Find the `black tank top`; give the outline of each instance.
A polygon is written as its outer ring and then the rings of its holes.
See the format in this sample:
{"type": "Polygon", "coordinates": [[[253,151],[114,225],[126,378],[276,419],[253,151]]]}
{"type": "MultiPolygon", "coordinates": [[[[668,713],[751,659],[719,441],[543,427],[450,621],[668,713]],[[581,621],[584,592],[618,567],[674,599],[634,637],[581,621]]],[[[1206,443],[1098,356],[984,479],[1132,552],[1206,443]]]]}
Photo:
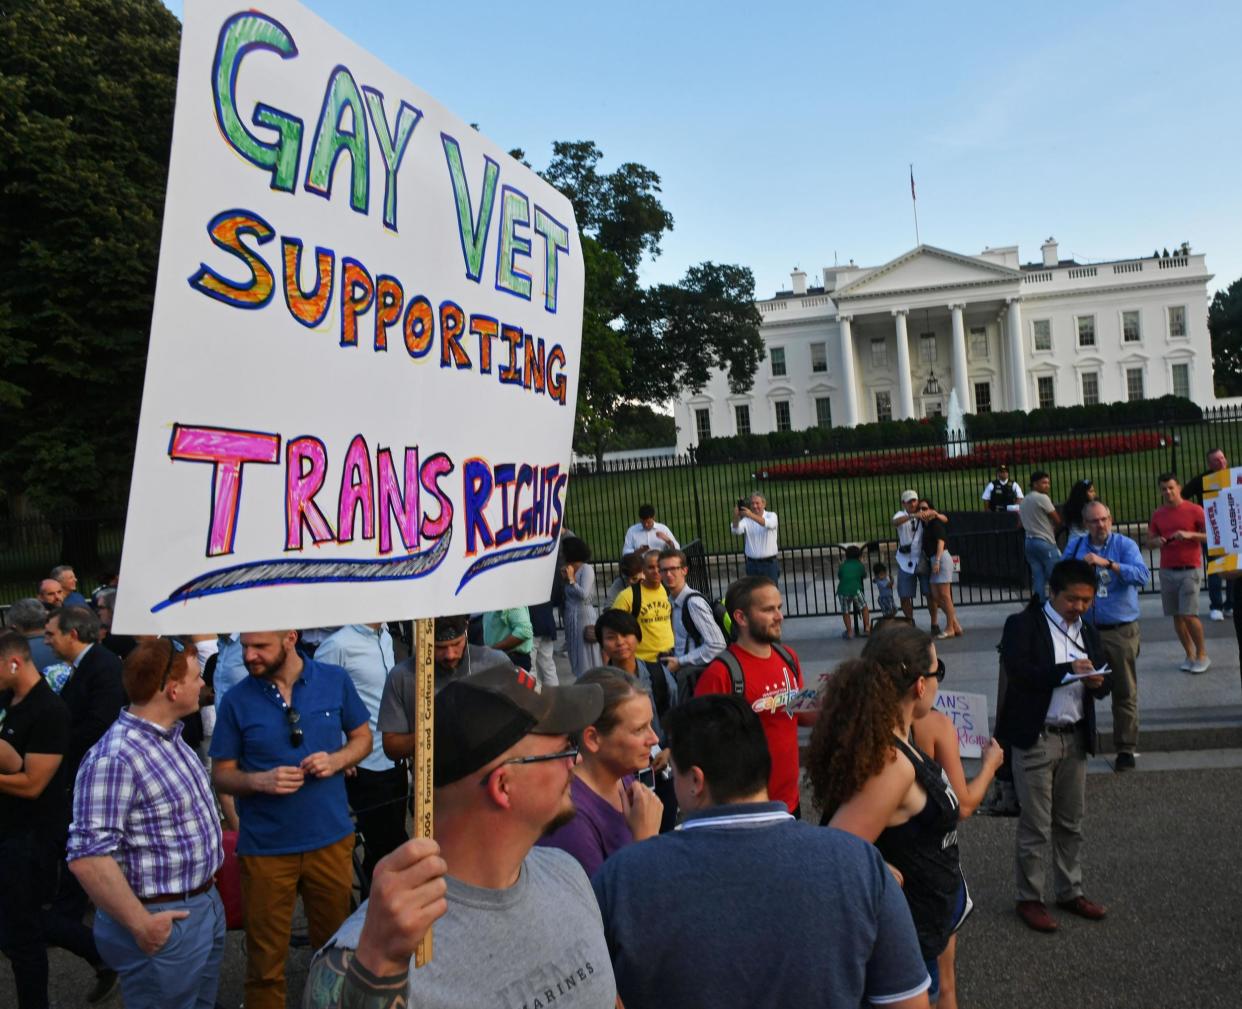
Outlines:
{"type": "Polygon", "coordinates": [[[915,926],[924,960],[932,960],[943,951],[956,924],[955,914],[961,882],[957,829],[959,817],[959,802],[942,768],[914,746],[897,739],[894,744],[915,768],[915,780],[927,794],[927,801],[923,809],[904,824],[886,828],[874,843],[886,861],[900,870],[904,877],[904,891],[915,926]]]}

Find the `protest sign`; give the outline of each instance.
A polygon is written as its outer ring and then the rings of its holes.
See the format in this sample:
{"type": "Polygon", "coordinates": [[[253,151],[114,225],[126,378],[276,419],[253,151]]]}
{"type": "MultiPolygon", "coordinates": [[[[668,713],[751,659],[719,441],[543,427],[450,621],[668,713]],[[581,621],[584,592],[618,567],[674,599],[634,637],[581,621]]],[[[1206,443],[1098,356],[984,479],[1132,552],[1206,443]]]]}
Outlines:
{"type": "Polygon", "coordinates": [[[251,8],[200,1],[186,3],[162,245],[115,620],[118,633],[169,633],[258,630],[427,617],[547,600],[564,511],[579,363],[584,264],[570,202],[425,93],[292,1],[272,0],[251,8]]]}
{"type": "Polygon", "coordinates": [[[1230,578],[1242,576],[1242,467],[1207,473],[1203,478],[1203,502],[1209,561],[1207,572],[1230,578]]]}
{"type": "Polygon", "coordinates": [[[986,695],[940,690],[937,694],[934,707],[952,720],[957,735],[962,757],[981,758],[983,748],[991,738],[988,724],[986,695]]]}

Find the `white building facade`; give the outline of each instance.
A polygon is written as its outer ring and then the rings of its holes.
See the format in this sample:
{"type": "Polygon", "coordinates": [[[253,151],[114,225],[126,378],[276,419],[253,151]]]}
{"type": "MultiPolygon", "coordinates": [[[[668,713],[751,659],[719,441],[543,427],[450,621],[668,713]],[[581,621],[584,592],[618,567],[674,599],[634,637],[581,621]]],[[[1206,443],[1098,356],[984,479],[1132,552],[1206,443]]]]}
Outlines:
{"type": "Polygon", "coordinates": [[[952,390],[967,414],[1132,400],[1175,394],[1207,406],[1215,401],[1207,314],[1209,280],[1204,257],[1183,249],[1170,256],[1087,264],[1059,259],[1055,240],[1043,244],[1041,263],[1020,265],[1018,247],[990,248],[974,257],[923,245],[877,268],[825,267],[823,287],[808,287],[805,273],[794,271],[791,289],[758,304],[767,354],[748,393],[732,394],[724,373],[715,373],[701,393],[684,395],[675,403],[679,453],[707,438],[946,414],[952,390]]]}

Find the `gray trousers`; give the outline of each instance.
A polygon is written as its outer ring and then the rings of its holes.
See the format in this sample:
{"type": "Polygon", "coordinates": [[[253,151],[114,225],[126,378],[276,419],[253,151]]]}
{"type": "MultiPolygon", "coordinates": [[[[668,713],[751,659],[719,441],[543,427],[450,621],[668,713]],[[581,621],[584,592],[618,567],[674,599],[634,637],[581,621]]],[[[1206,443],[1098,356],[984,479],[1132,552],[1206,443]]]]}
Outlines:
{"type": "Polygon", "coordinates": [[[1140,652],[1140,629],[1136,621],[1111,628],[1100,628],[1098,632],[1101,640],[1102,647],[1112,671],[1112,685],[1113,738],[1115,751],[1135,754],[1137,746],[1139,730],[1138,688],[1136,663],[1140,652]]]}
{"type": "Polygon", "coordinates": [[[1021,811],[1016,833],[1015,877],[1019,901],[1044,901],[1045,853],[1051,841],[1053,866],[1053,896],[1056,901],[1070,900],[1082,895],[1082,871],[1080,861],[1083,817],[1085,810],[1086,753],[1081,723],[1078,731],[1064,734],[1044,732],[1029,749],[1014,748],[1013,767],[1015,787],[1021,804],[1021,811]]]}

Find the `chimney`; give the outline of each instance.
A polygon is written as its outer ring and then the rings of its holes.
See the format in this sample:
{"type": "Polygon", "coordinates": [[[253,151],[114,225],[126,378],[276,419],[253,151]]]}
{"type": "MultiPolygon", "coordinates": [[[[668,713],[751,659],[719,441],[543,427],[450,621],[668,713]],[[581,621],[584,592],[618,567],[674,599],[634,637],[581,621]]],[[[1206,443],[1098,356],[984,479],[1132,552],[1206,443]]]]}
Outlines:
{"type": "Polygon", "coordinates": [[[795,296],[804,296],[807,291],[807,274],[799,268],[795,268],[791,275],[792,287],[792,291],[795,296]]]}
{"type": "Polygon", "coordinates": [[[1049,237],[1041,247],[1043,258],[1043,266],[1046,268],[1053,268],[1057,266],[1059,261],[1058,254],[1058,247],[1057,243],[1053,237],[1049,237]]]}

